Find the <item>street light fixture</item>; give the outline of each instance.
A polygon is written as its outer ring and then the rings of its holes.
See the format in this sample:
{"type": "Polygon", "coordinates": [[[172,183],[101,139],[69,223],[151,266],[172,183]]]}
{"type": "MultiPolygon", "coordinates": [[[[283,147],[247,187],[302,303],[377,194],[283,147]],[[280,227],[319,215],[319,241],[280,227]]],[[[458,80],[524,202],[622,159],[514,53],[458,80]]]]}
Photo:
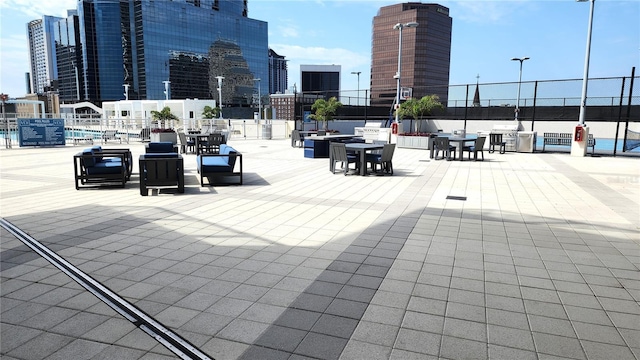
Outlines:
{"type": "Polygon", "coordinates": [[[254,78],[253,81],[257,81],[258,83],[258,101],[259,119],[263,118],[262,117],[261,102],[261,94],[260,83],[261,79],[259,78],[254,78]]]}
{"type": "Polygon", "coordinates": [[[398,69],[396,75],[394,76],[397,80],[396,102],[395,107],[396,111],[395,118],[395,124],[399,124],[399,113],[398,111],[400,106],[401,78],[401,72],[402,50],[402,32],[403,28],[414,28],[420,25],[416,22],[409,22],[404,24],[398,23],[392,28],[395,30],[399,30],[399,38],[398,61],[398,69]]]}
{"type": "Polygon", "coordinates": [[[589,66],[590,54],[592,31],[593,19],[595,0],[575,0],[578,2],[583,2],[590,1],[590,9],[587,39],[585,59],[584,67],[583,82],[581,98],[581,103],[579,117],[579,124],[584,125],[585,121],[586,104],[587,92],[588,78],[589,66]]]}
{"type": "Polygon", "coordinates": [[[218,85],[218,89],[217,87],[219,98],[219,107],[220,109],[219,114],[219,118],[222,118],[222,96],[221,92],[222,88],[222,82],[224,78],[223,76],[216,76],[215,78],[217,79],[218,85]]]}
{"type": "Polygon", "coordinates": [[[359,95],[360,83],[359,79],[360,77],[361,71],[354,71],[350,73],[353,74],[357,75],[357,90],[356,103],[358,106],[359,102],[359,95]]]}
{"type": "Polygon", "coordinates": [[[518,121],[519,110],[520,96],[521,86],[522,72],[523,62],[531,58],[528,57],[516,58],[515,57],[510,60],[515,61],[519,61],[520,63],[519,78],[518,86],[517,99],[515,113],[515,120],[518,121]]]}

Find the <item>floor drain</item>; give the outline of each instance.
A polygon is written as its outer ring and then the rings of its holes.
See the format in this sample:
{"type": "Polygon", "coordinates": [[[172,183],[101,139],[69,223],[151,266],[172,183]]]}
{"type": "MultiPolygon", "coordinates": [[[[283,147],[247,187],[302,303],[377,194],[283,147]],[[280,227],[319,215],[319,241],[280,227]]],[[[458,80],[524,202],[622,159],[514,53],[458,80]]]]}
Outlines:
{"type": "Polygon", "coordinates": [[[430,162],[430,160],[428,159],[421,159],[417,161],[421,162],[430,162]]]}
{"type": "Polygon", "coordinates": [[[465,196],[452,196],[450,195],[445,198],[447,199],[453,200],[457,200],[466,201],[467,199],[467,197],[465,196]]]}

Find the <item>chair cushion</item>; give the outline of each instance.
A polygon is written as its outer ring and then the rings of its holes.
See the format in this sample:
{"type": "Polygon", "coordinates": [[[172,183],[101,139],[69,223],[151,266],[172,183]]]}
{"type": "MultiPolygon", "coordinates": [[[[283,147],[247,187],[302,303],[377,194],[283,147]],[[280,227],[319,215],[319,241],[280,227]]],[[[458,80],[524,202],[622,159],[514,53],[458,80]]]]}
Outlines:
{"type": "Polygon", "coordinates": [[[82,153],[83,157],[83,163],[85,167],[94,167],[97,161],[92,150],[93,149],[84,149],[82,153]]]}
{"type": "MultiPolygon", "coordinates": [[[[225,144],[220,144],[219,154],[235,154],[238,152],[233,148],[225,144]]],[[[235,165],[236,157],[237,156],[231,156],[229,157],[220,157],[226,160],[223,160],[233,169],[235,165]]]]}
{"type": "Polygon", "coordinates": [[[168,152],[170,153],[147,153],[142,156],[145,158],[178,158],[178,153],[172,152],[168,152]]]}
{"type": "Polygon", "coordinates": [[[219,172],[233,172],[233,167],[228,162],[229,157],[219,156],[204,156],[198,155],[197,160],[198,172],[208,173],[219,172]],[[202,166],[200,165],[202,160],[202,166]]]}
{"type": "MultiPolygon", "coordinates": [[[[95,145],[91,147],[90,150],[93,151],[94,155],[103,151],[101,146],[99,145],[95,145]]],[[[104,157],[100,156],[94,156],[95,161],[98,162],[102,161],[104,157]]]]}
{"type": "Polygon", "coordinates": [[[122,172],[123,166],[122,162],[114,161],[109,161],[107,162],[100,162],[91,167],[87,167],[86,170],[87,174],[91,175],[112,174],[119,174],[122,172]]]}
{"type": "Polygon", "coordinates": [[[150,153],[172,153],[174,149],[174,146],[172,142],[151,142],[148,144],[148,148],[147,152],[150,153]]]}
{"type": "Polygon", "coordinates": [[[369,162],[380,162],[382,157],[382,155],[380,154],[366,154],[366,161],[369,162]]]}

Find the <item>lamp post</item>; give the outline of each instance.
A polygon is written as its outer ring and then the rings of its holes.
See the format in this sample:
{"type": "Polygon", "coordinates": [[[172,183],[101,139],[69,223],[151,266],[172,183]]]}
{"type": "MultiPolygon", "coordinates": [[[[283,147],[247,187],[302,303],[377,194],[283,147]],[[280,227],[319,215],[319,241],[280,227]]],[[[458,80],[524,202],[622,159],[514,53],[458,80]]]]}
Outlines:
{"type": "Polygon", "coordinates": [[[579,117],[579,123],[584,126],[585,120],[586,104],[587,92],[588,78],[589,66],[590,54],[592,31],[593,19],[595,0],[576,0],[579,2],[583,2],[590,1],[590,10],[587,37],[586,50],[584,68],[583,81],[581,99],[581,103],[579,117]]]}
{"type": "Polygon", "coordinates": [[[398,124],[399,122],[399,113],[398,111],[400,106],[401,78],[401,72],[402,50],[402,31],[404,27],[410,28],[414,28],[418,26],[418,22],[409,22],[404,24],[398,23],[392,28],[395,30],[399,30],[399,38],[398,61],[398,69],[396,75],[394,76],[397,80],[396,102],[395,107],[396,111],[395,118],[395,123],[398,124]]]}
{"type": "Polygon", "coordinates": [[[222,96],[221,92],[222,88],[222,82],[224,78],[223,76],[216,76],[215,78],[217,79],[218,85],[218,89],[217,87],[219,98],[219,107],[220,109],[219,114],[219,118],[222,118],[222,96]]]}
{"type": "Polygon", "coordinates": [[[261,102],[261,94],[260,83],[261,79],[259,78],[254,78],[253,81],[255,81],[259,84],[257,85],[258,89],[258,105],[259,119],[263,118],[262,117],[261,102]]]}
{"type": "Polygon", "coordinates": [[[518,86],[517,99],[515,113],[515,120],[518,121],[519,109],[520,96],[521,86],[522,72],[523,62],[531,58],[528,57],[516,58],[515,57],[510,60],[515,61],[519,61],[520,63],[519,77],[518,86]]]}
{"type": "Polygon", "coordinates": [[[357,94],[356,98],[357,106],[359,103],[359,94],[360,84],[359,80],[361,72],[362,71],[355,71],[350,73],[353,74],[357,75],[357,94]]]}

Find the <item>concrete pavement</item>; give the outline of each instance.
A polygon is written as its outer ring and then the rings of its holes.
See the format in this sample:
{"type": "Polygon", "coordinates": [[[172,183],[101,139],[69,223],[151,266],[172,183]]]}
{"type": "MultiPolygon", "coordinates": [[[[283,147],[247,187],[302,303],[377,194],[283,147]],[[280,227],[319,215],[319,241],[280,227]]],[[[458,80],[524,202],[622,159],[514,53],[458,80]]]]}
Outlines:
{"type": "MultiPolygon", "coordinates": [[[[74,190],[72,156],[85,146],[0,150],[0,215],[215,359],[640,359],[640,159],[628,157],[572,157],[565,153],[487,153],[484,162],[431,160],[425,150],[395,149],[394,176],[347,176],[330,173],[327,159],[305,159],[301,148],[291,148],[289,140],[255,140],[231,139],[230,144],[244,153],[245,185],[199,187],[194,155],[185,155],[186,194],[152,193],[147,197],[139,196],[137,166],[126,188],[74,190]]],[[[0,353],[3,359],[169,359],[177,356],[2,229],[0,233],[1,279],[0,353]]],[[[131,148],[135,159],[145,148],[142,144],[104,145],[131,148]]]]}

